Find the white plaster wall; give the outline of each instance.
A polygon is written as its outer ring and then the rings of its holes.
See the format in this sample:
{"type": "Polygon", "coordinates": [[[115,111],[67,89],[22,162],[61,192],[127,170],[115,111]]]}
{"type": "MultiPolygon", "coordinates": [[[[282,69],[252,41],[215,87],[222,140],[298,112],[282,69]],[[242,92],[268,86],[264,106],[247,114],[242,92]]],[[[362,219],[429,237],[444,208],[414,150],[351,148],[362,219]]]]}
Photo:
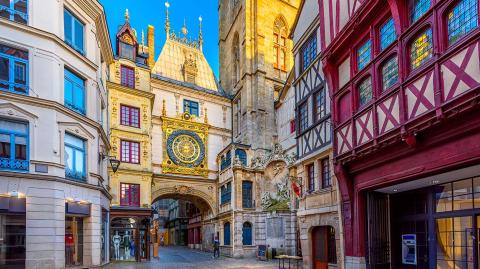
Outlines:
{"type": "Polygon", "coordinates": [[[296,151],[296,142],[295,138],[296,132],[290,132],[290,122],[295,119],[295,91],[292,85],[288,90],[284,98],[285,99],[280,100],[281,104],[275,111],[276,125],[278,137],[278,142],[282,147],[288,154],[296,151]]]}
{"type": "Polygon", "coordinates": [[[318,1],[314,0],[305,0],[304,3],[302,10],[300,11],[300,15],[298,19],[297,25],[293,33],[293,40],[294,44],[297,44],[302,36],[317,17],[319,13],[319,10],[318,1]]]}

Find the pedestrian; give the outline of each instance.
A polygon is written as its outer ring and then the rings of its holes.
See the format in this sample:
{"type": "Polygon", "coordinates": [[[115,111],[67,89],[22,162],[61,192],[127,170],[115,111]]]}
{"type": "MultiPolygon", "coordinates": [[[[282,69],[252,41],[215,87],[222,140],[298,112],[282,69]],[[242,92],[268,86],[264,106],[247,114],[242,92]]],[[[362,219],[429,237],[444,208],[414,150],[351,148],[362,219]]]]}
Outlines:
{"type": "Polygon", "coordinates": [[[213,246],[214,250],[213,257],[214,258],[220,257],[219,245],[220,243],[217,236],[216,236],[213,242],[213,246]]]}

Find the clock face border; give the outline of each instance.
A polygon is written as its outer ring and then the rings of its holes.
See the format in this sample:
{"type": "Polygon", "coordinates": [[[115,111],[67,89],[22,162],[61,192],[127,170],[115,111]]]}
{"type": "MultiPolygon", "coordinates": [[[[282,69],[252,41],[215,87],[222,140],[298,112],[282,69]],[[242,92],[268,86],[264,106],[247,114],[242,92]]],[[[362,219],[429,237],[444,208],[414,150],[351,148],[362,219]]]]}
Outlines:
{"type": "Polygon", "coordinates": [[[168,137],[166,145],[167,147],[167,154],[170,159],[174,164],[179,166],[192,168],[200,166],[203,162],[205,158],[205,147],[204,143],[198,134],[192,131],[184,130],[174,130],[168,137]],[[194,147],[196,146],[199,151],[198,156],[194,160],[186,162],[187,161],[181,160],[177,155],[180,153],[175,152],[174,144],[178,138],[183,137],[181,136],[186,136],[191,138],[195,143],[194,147]]]}

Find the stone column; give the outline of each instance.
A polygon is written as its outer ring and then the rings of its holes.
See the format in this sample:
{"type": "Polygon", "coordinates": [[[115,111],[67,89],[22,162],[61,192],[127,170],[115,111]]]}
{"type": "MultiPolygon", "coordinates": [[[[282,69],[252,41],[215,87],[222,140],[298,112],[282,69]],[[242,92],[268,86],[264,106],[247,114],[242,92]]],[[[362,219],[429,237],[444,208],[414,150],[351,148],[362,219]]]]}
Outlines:
{"type": "Polygon", "coordinates": [[[84,266],[97,266],[101,264],[101,206],[97,204],[91,204],[91,213],[90,217],[84,218],[83,224],[84,226],[84,246],[83,250],[84,250],[83,256],[84,266]]]}

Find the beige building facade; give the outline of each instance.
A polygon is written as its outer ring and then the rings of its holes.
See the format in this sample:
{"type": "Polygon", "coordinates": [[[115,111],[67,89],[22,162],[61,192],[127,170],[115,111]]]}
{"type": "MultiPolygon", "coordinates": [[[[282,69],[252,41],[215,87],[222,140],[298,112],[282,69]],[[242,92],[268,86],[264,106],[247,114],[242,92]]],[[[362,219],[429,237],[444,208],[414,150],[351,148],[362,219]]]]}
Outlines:
{"type": "Polygon", "coordinates": [[[97,1],[65,1],[43,0],[39,1],[5,1],[11,9],[3,10],[0,19],[0,135],[0,241],[0,267],[18,266],[28,268],[63,268],[71,266],[99,266],[107,262],[108,250],[105,239],[108,232],[108,213],[111,199],[108,189],[107,157],[110,147],[108,140],[106,74],[108,65],[114,61],[103,8],[97,1]]]}

